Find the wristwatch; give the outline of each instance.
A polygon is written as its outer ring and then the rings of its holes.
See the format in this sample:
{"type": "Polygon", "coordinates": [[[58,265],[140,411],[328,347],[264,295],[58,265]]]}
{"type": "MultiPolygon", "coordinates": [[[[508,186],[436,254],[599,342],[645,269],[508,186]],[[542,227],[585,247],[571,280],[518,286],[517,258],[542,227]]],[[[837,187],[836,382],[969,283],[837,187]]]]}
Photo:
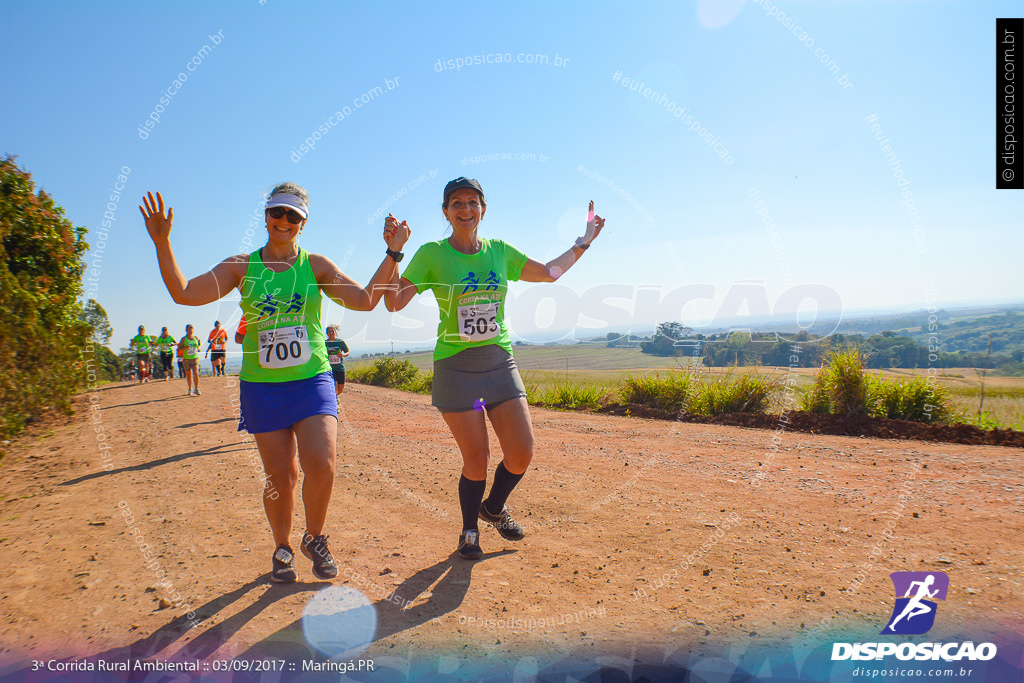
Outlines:
{"type": "Polygon", "coordinates": [[[396,263],[400,263],[404,257],[404,253],[399,251],[394,251],[389,248],[386,250],[386,254],[392,258],[396,263]]]}

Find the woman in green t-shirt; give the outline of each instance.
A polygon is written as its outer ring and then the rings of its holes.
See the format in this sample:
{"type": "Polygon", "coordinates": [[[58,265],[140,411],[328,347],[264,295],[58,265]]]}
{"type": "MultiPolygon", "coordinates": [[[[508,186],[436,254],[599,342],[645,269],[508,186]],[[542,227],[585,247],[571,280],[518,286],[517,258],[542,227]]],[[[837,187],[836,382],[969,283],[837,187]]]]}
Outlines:
{"type": "MultiPolygon", "coordinates": [[[[441,208],[454,233],[446,240],[424,244],[418,249],[400,279],[396,276],[384,300],[389,311],[401,311],[417,293],[433,290],[440,310],[437,343],[435,347],[432,404],[440,410],[462,453],[463,465],[458,491],[464,526],[457,549],[466,560],[482,558],[477,518],[490,522],[504,539],[516,541],[525,537],[522,527],[511,517],[505,503],[533,459],[534,438],[525,389],[512,356],[512,348],[505,322],[504,307],[508,281],[554,282],[576,262],[602,230],[605,220],[594,214],[592,201],[585,234],[572,248],[546,264],[528,258],[523,252],[500,240],[479,238],[478,227],[488,209],[478,181],[461,177],[446,184],[441,208]],[[489,451],[485,409],[502,448],[503,460],[497,467],[489,497],[484,501],[489,451]]],[[[390,214],[384,225],[386,232],[408,229],[390,214]]]]}
{"type": "MultiPolygon", "coordinates": [[[[237,288],[242,294],[241,306],[249,324],[243,343],[243,362],[240,377],[240,428],[254,434],[266,475],[263,501],[276,546],[272,559],[271,581],[287,584],[296,580],[290,536],[299,468],[305,473],[302,494],[307,525],[299,548],[313,563],[313,574],[324,581],[335,577],[338,571],[323,532],[334,481],[337,433],[337,402],[320,323],[322,293],[348,309],[367,311],[374,309],[388,283],[397,277],[397,258],[386,255],[366,287],[361,287],[328,258],[299,248],[298,239],[308,219],[308,193],[295,183],[285,183],[273,188],[265,209],[267,243],[253,252],[227,258],[208,272],[188,280],[178,266],[169,242],[174,210],[166,211],[162,195],[149,193],[140,209],[157,252],[161,275],[174,302],[197,307],[223,298],[237,288]]],[[[409,235],[408,227],[385,231],[390,254],[399,254],[409,235]]]]}

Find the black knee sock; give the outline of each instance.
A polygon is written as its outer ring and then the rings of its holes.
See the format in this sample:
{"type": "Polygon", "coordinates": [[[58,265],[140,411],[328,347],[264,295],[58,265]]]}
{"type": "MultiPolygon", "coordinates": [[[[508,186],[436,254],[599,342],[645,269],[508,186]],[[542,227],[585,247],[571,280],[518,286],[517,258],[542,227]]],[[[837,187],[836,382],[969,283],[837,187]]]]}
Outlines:
{"type": "Polygon", "coordinates": [[[459,497],[463,520],[463,530],[477,529],[479,509],[485,492],[486,480],[480,481],[473,481],[462,475],[459,482],[459,497]]]}
{"type": "Polygon", "coordinates": [[[510,494],[525,474],[512,474],[505,467],[502,461],[496,469],[496,470],[490,494],[485,502],[488,511],[494,514],[499,514],[503,508],[510,494]]]}

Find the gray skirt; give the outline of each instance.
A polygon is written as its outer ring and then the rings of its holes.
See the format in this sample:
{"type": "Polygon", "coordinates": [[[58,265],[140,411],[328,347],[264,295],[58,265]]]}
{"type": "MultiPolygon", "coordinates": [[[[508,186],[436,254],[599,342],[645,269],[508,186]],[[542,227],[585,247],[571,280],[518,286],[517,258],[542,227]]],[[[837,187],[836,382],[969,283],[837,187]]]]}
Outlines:
{"type": "Polygon", "coordinates": [[[512,355],[500,346],[493,344],[471,347],[451,357],[433,361],[432,404],[443,413],[490,409],[504,401],[526,396],[526,390],[512,355]]]}

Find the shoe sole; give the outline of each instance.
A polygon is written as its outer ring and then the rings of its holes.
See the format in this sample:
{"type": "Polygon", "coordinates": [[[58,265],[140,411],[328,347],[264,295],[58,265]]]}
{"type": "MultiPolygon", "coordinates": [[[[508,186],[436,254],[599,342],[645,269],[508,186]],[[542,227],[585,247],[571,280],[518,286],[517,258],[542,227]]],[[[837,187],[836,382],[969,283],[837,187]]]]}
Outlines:
{"type": "Polygon", "coordinates": [[[293,570],[292,576],[288,577],[278,578],[272,572],[270,578],[273,583],[282,584],[287,584],[296,582],[297,576],[293,570]]]}
{"type": "Polygon", "coordinates": [[[468,554],[464,553],[461,549],[457,552],[461,558],[467,560],[478,560],[482,559],[483,555],[481,550],[476,551],[472,551],[468,554]]]}
{"type": "Polygon", "coordinates": [[[326,575],[318,573],[314,567],[311,571],[315,578],[325,581],[331,581],[337,577],[337,571],[331,575],[326,575]]]}
{"type": "Polygon", "coordinates": [[[506,540],[515,542],[525,539],[525,534],[518,536],[509,535],[507,531],[498,527],[496,520],[488,518],[482,507],[478,517],[489,524],[506,540]]]}

